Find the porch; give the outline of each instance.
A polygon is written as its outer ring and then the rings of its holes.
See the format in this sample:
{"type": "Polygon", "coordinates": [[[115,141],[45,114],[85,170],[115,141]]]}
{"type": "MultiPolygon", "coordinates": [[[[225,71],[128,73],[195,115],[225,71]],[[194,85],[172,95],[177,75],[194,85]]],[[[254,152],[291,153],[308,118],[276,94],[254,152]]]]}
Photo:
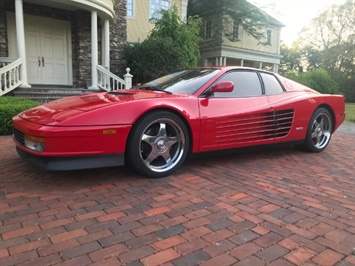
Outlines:
{"type": "Polygon", "coordinates": [[[95,71],[97,76],[96,87],[93,88],[92,84],[88,84],[87,88],[78,88],[60,85],[45,85],[21,86],[24,84],[21,69],[23,69],[23,58],[16,59],[12,58],[0,58],[0,96],[5,95],[9,95],[31,99],[42,103],[66,97],[91,93],[101,91],[113,91],[132,87],[132,76],[129,68],[126,68],[126,73],[123,78],[118,77],[100,65],[96,65],[95,71]]]}
{"type": "MultiPolygon", "coordinates": [[[[118,24],[122,23],[125,12],[123,5],[124,1],[115,1],[110,4],[100,0],[94,1],[88,0],[79,2],[68,0],[59,1],[53,0],[44,1],[36,0],[5,0],[0,3],[0,38],[5,41],[0,43],[0,96],[11,93],[16,96],[21,91],[21,95],[28,95],[40,88],[66,88],[69,95],[87,90],[94,91],[123,89],[131,87],[131,76],[128,69],[125,74],[122,61],[120,57],[120,48],[126,39],[125,32],[118,24]],[[29,91],[34,86],[36,90],[29,91]]],[[[47,93],[57,93],[51,89],[47,93]]]]}

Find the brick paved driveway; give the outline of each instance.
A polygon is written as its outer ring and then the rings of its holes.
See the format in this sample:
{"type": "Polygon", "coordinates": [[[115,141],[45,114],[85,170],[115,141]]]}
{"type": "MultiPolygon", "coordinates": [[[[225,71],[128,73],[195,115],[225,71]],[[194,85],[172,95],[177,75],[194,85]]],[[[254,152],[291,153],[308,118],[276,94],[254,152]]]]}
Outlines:
{"type": "Polygon", "coordinates": [[[148,179],[134,174],[124,167],[92,170],[49,173],[36,170],[18,158],[10,137],[0,137],[0,199],[1,220],[0,265],[92,265],[220,265],[355,265],[355,178],[354,174],[355,136],[336,133],[326,151],[320,154],[303,153],[291,148],[287,148],[194,159],[185,164],[175,175],[162,179],[148,179]]]}

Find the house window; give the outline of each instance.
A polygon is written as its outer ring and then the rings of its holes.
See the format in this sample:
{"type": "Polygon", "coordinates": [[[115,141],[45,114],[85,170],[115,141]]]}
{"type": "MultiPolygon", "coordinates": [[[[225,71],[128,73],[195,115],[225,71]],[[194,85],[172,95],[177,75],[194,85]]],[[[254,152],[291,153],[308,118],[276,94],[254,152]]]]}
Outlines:
{"type": "Polygon", "coordinates": [[[129,17],[134,17],[134,1],[136,0],[127,0],[126,3],[126,16],[129,17]]]}
{"type": "Polygon", "coordinates": [[[235,19],[233,22],[233,40],[239,40],[239,25],[237,21],[235,19]]]}
{"type": "Polygon", "coordinates": [[[212,37],[212,22],[210,21],[206,21],[205,24],[205,39],[208,39],[212,37]]]}
{"type": "Polygon", "coordinates": [[[267,38],[266,43],[267,45],[271,45],[272,37],[272,30],[268,29],[267,32],[267,38]]]}
{"type": "Polygon", "coordinates": [[[161,16],[160,12],[163,10],[169,10],[170,6],[170,0],[150,0],[150,17],[153,19],[160,19],[161,17],[161,16]]]}

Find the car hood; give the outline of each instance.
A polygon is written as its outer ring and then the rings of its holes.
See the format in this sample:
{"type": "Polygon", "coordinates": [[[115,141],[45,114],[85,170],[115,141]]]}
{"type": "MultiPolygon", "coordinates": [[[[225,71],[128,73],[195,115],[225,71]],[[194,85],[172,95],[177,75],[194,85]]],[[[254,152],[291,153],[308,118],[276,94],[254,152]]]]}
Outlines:
{"type": "Polygon", "coordinates": [[[122,103],[136,101],[144,99],[156,98],[177,97],[177,95],[169,94],[165,92],[146,91],[132,90],[120,90],[122,91],[97,93],[65,98],[51,102],[42,105],[23,112],[19,115],[21,118],[31,122],[43,125],[55,125],[63,121],[84,113],[98,109],[122,103]]]}

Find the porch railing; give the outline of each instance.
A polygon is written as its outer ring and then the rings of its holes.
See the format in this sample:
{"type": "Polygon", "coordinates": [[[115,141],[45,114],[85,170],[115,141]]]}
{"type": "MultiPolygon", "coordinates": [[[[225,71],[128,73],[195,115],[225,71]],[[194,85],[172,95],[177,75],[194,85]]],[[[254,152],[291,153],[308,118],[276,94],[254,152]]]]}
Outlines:
{"type": "Polygon", "coordinates": [[[0,96],[1,96],[11,91],[16,88],[22,84],[22,80],[20,74],[20,69],[23,63],[23,59],[21,58],[17,59],[5,58],[0,58],[0,96]]]}
{"type": "Polygon", "coordinates": [[[129,67],[125,70],[128,72],[124,75],[124,79],[121,78],[112,73],[100,65],[97,65],[98,78],[98,82],[97,86],[101,89],[108,91],[111,91],[123,89],[130,89],[132,86],[132,78],[133,76],[129,73],[130,71],[129,67]]]}

